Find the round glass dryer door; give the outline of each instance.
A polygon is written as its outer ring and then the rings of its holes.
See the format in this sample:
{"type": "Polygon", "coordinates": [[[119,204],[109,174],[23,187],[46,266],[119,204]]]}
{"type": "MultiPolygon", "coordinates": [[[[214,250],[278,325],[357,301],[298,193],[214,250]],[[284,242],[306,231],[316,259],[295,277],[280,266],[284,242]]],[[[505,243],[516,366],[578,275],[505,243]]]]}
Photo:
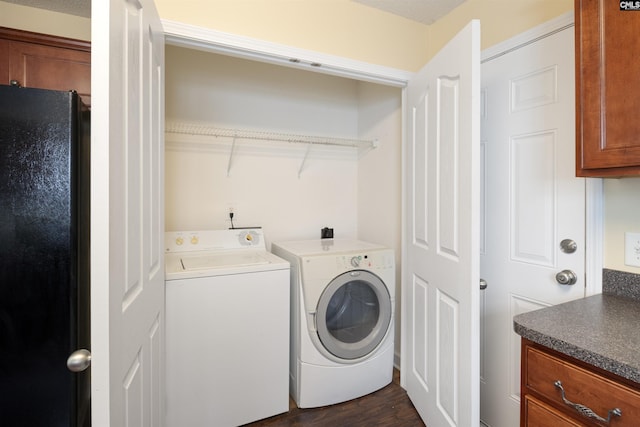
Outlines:
{"type": "Polygon", "coordinates": [[[392,312],[391,302],[388,290],[379,277],[367,271],[361,270],[354,270],[340,275],[331,281],[320,297],[316,314],[317,331],[321,343],[330,353],[341,359],[356,359],[366,356],[373,351],[384,338],[390,325],[392,312]]]}

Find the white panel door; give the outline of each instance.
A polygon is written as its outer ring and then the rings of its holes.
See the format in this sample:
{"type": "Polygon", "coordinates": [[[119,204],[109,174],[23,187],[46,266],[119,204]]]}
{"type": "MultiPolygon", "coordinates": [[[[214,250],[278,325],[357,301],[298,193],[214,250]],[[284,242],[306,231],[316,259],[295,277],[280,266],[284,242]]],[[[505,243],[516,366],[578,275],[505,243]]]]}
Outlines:
{"type": "Polygon", "coordinates": [[[402,383],[419,413],[429,427],[452,426],[469,427],[479,425],[479,199],[479,167],[480,28],[479,21],[472,21],[455,37],[410,81],[406,91],[406,132],[404,152],[404,217],[405,223],[402,296],[402,383]]]}
{"type": "Polygon", "coordinates": [[[574,177],[575,120],[574,116],[574,35],[571,27],[486,62],[482,66],[482,106],[481,132],[484,176],[481,252],[481,275],[488,285],[482,296],[481,419],[490,427],[511,427],[519,425],[520,386],[520,338],[513,330],[513,316],[528,311],[582,297],[585,293],[585,179],[574,177]],[[566,269],[574,271],[579,279],[574,285],[560,285],[555,278],[556,273],[566,269]],[[577,249],[574,253],[563,252],[560,242],[565,239],[576,241],[577,249]]]}
{"type": "Polygon", "coordinates": [[[92,5],[92,70],[91,213],[92,417],[92,426],[160,426],[164,424],[163,409],[164,262],[162,245],[164,228],[163,176],[164,34],[152,0],[93,0],[92,5]]]}

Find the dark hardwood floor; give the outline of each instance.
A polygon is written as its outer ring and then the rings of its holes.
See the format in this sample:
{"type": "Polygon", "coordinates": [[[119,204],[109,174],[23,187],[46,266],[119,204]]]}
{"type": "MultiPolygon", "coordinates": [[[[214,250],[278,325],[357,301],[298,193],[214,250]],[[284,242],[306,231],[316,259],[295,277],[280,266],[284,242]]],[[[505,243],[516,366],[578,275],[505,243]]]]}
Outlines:
{"type": "Polygon", "coordinates": [[[382,389],[363,397],[346,402],[325,407],[308,409],[298,409],[292,399],[290,399],[290,412],[245,425],[248,427],[369,427],[373,426],[386,427],[425,427],[423,423],[404,390],[399,386],[399,372],[394,369],[393,380],[391,384],[382,389]]]}

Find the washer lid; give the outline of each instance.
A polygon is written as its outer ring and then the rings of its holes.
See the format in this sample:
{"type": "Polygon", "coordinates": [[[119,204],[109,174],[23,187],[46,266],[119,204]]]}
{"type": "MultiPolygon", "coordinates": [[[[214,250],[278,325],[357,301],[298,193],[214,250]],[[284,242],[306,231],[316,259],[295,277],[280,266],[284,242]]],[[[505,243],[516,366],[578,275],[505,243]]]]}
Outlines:
{"type": "Polygon", "coordinates": [[[288,262],[266,251],[266,246],[262,229],[250,229],[214,230],[165,232],[165,280],[218,276],[285,269],[289,268],[288,262]]]}
{"type": "Polygon", "coordinates": [[[244,252],[240,253],[230,254],[188,255],[186,254],[181,256],[182,265],[185,271],[220,268],[269,264],[271,262],[266,259],[257,252],[244,252]]]}
{"type": "Polygon", "coordinates": [[[165,277],[167,281],[192,278],[222,276],[226,275],[263,272],[268,271],[289,269],[289,263],[269,252],[256,250],[257,251],[238,251],[223,253],[217,251],[209,252],[175,253],[165,254],[165,277]]]}

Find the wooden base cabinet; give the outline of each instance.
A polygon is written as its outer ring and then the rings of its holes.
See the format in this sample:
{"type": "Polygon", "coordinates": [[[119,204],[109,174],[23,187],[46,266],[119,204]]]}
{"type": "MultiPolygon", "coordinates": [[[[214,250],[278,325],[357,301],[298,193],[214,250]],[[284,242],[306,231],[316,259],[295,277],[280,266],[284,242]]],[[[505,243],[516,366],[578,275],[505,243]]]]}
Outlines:
{"type": "Polygon", "coordinates": [[[527,422],[522,425],[542,427],[582,427],[585,425],[566,417],[566,415],[558,411],[553,407],[537,399],[531,395],[526,395],[523,402],[524,418],[527,422]]]}
{"type": "Polygon", "coordinates": [[[527,340],[523,338],[522,343],[521,403],[521,427],[577,427],[606,426],[623,427],[640,426],[640,385],[614,375],[527,340]]]}
{"type": "Polygon", "coordinates": [[[640,175],[640,121],[637,116],[640,109],[640,86],[637,82],[640,71],[640,11],[625,10],[621,2],[609,0],[575,0],[576,102],[576,175],[598,177],[640,175]]]}

